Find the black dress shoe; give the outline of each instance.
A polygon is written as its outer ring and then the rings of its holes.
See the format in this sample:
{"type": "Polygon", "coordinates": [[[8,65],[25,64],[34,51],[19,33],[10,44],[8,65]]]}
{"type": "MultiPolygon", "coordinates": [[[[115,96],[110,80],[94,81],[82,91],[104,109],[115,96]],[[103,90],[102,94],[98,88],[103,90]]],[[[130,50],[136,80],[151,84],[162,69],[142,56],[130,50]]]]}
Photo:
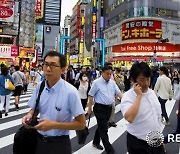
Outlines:
{"type": "Polygon", "coordinates": [[[103,147],[99,144],[93,144],[93,147],[97,148],[99,150],[103,150],[103,147]]]}
{"type": "Polygon", "coordinates": [[[6,111],[5,116],[8,116],[8,113],[6,111]]]}
{"type": "Polygon", "coordinates": [[[114,122],[109,122],[109,127],[117,127],[117,124],[114,122]]]}
{"type": "Polygon", "coordinates": [[[2,112],[0,110],[0,118],[2,118],[2,112]]]}

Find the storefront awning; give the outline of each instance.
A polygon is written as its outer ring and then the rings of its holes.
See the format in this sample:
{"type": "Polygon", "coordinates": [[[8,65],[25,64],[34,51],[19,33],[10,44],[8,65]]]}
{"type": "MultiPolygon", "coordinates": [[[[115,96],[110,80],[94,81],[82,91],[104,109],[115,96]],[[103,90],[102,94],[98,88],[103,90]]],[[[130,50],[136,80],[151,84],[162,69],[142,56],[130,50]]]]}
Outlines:
{"type": "MultiPolygon", "coordinates": [[[[109,62],[120,61],[146,61],[153,60],[153,57],[142,57],[138,56],[140,57],[112,57],[108,59],[109,62]]],[[[176,62],[174,61],[180,61],[180,57],[174,58],[170,59],[172,58],[166,57],[157,57],[156,60],[160,62],[161,61],[163,62],[169,60],[176,62]]]]}

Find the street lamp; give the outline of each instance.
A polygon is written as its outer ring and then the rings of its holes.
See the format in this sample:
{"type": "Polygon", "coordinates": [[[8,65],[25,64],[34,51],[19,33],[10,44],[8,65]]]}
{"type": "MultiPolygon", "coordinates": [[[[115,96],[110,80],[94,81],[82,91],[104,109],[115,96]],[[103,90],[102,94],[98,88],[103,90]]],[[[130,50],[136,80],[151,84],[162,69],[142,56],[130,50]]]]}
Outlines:
{"type": "Polygon", "coordinates": [[[162,38],[158,39],[158,40],[155,44],[153,58],[153,62],[156,67],[157,63],[157,53],[156,55],[157,49],[157,44],[160,43],[164,43],[169,42],[169,39],[168,38],[162,39],[164,38],[162,38]]]}

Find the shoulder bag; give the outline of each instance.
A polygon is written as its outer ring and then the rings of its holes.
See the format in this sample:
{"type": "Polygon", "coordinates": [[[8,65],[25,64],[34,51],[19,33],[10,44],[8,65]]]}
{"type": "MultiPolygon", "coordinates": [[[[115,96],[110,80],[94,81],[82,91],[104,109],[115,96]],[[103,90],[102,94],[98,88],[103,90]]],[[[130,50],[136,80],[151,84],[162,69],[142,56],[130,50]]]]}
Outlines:
{"type": "MultiPolygon", "coordinates": [[[[32,128],[30,129],[28,129],[23,126],[15,133],[14,137],[13,150],[13,154],[34,154],[36,146],[37,140],[37,130],[32,128]]],[[[36,98],[36,103],[33,115],[32,116],[32,121],[36,122],[37,118],[35,115],[35,111],[37,111],[37,107],[39,103],[40,97],[41,94],[45,86],[45,81],[43,81],[40,86],[40,87],[37,99],[36,98]]]]}
{"type": "Polygon", "coordinates": [[[89,133],[89,129],[88,129],[90,121],[91,114],[90,116],[89,114],[88,123],[88,124],[84,129],[80,130],[76,130],[77,139],[79,144],[84,144],[89,133]]]}
{"type": "Polygon", "coordinates": [[[5,89],[13,91],[11,90],[15,90],[15,87],[10,80],[11,79],[5,79],[5,89]]]}

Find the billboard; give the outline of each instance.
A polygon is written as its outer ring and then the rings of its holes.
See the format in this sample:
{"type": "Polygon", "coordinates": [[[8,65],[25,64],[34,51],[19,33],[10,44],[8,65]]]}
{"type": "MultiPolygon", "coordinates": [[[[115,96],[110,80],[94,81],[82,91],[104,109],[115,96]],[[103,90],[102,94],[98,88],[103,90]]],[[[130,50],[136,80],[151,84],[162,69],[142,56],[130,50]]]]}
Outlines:
{"type": "Polygon", "coordinates": [[[5,57],[14,57],[18,56],[18,47],[16,46],[7,46],[3,45],[5,46],[0,46],[0,56],[5,57]]]}
{"type": "Polygon", "coordinates": [[[149,52],[153,53],[154,51],[159,52],[179,52],[180,50],[180,44],[161,43],[151,43],[145,42],[141,42],[139,43],[127,43],[119,45],[116,45],[112,47],[112,51],[118,53],[122,53],[135,52],[139,53],[140,52],[149,52]]]}
{"type": "Polygon", "coordinates": [[[42,50],[43,48],[43,25],[41,24],[37,24],[36,27],[36,42],[35,49],[36,49],[39,56],[42,56],[43,52],[42,50]]]}
{"type": "Polygon", "coordinates": [[[0,1],[0,21],[3,22],[7,22],[7,23],[15,21],[14,20],[14,1],[0,1]]]}
{"type": "Polygon", "coordinates": [[[123,23],[122,22],[122,26],[121,37],[122,41],[136,39],[160,39],[162,36],[162,21],[154,19],[146,19],[140,18],[142,19],[135,19],[129,20],[123,23]]]}
{"type": "Polygon", "coordinates": [[[36,18],[39,19],[43,17],[44,9],[44,0],[36,0],[36,18]]]}

